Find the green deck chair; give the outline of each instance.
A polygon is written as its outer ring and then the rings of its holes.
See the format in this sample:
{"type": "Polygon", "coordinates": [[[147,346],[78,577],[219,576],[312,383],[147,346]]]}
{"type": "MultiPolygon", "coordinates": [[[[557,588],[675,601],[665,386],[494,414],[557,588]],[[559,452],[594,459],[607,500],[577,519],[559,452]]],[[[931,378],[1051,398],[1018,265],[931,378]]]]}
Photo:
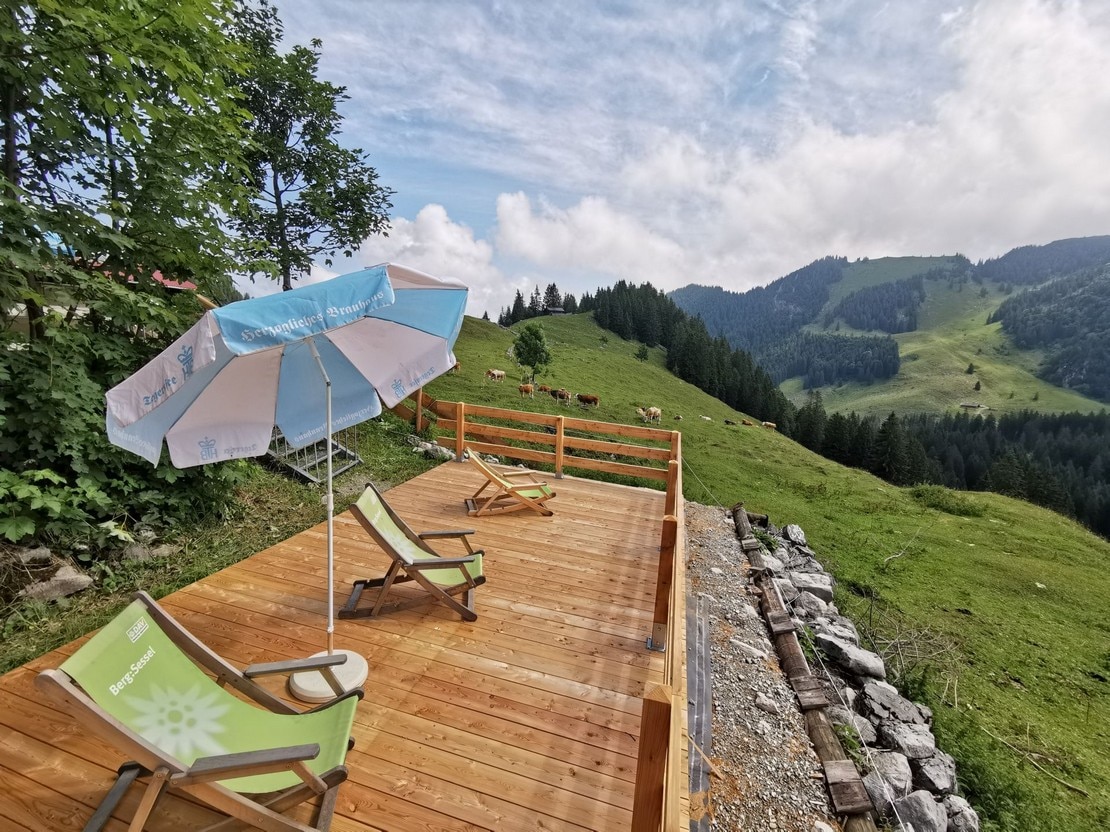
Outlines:
{"type": "Polygon", "coordinates": [[[350,733],[361,688],[309,711],[299,712],[252,680],[257,676],[303,670],[342,662],[344,656],[257,665],[241,673],[194,638],[148,595],[139,592],[135,600],[57,669],[44,670],[35,681],[41,691],[76,717],[80,723],[123,751],[133,761],[120,767],[118,779],[84,829],[101,829],[136,778],[150,778],[129,827],[130,832],[142,830],[164,790],[179,791],[236,820],[224,819],[207,829],[242,828],[243,824],[271,832],[307,832],[329,828],[339,784],[346,779],[345,756],[351,744],[350,733]],[[281,814],[293,806],[320,795],[313,826],[281,814]],[[264,706],[259,708],[225,689],[227,684],[264,706]]]}
{"type": "MultiPolygon", "coordinates": [[[[395,513],[372,484],[368,484],[362,496],[350,508],[354,517],[393,561],[384,577],[355,581],[351,596],[338,614],[340,618],[370,617],[380,614],[391,587],[397,583],[414,581],[424,588],[431,597],[441,601],[460,614],[464,620],[473,621],[478,617],[474,609],[474,589],[485,582],[483,571],[483,550],[473,550],[468,539],[474,530],[424,532],[417,534],[395,513]],[[459,538],[466,549],[467,555],[453,558],[442,557],[425,541],[446,538],[459,538]],[[368,588],[378,588],[377,598],[369,609],[358,607],[362,592],[368,588]]],[[[390,610],[403,608],[426,602],[428,597],[424,596],[404,602],[393,601],[390,610]]]]}
{"type": "Polygon", "coordinates": [[[469,516],[480,516],[531,509],[546,517],[554,514],[543,504],[555,496],[554,490],[545,482],[538,479],[532,471],[498,471],[488,464],[475,452],[467,447],[466,451],[469,459],[486,478],[486,482],[470,497],[465,500],[469,516]],[[482,498],[482,492],[491,485],[494,489],[482,498]],[[522,482],[514,482],[514,478],[527,478],[522,482]]]}

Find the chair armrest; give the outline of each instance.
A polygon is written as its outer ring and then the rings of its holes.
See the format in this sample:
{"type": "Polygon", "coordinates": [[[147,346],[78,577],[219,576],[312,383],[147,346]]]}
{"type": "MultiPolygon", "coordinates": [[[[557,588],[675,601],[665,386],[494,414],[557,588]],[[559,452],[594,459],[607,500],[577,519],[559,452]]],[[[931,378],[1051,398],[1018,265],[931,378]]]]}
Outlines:
{"type": "Polygon", "coordinates": [[[438,558],[415,561],[406,566],[407,570],[436,569],[457,566],[464,566],[473,562],[478,554],[482,554],[482,552],[478,552],[463,557],[449,558],[438,558]]]}
{"type": "Polygon", "coordinates": [[[525,476],[530,477],[535,480],[537,472],[530,470],[520,470],[518,471],[501,471],[497,472],[502,476],[507,477],[518,477],[525,476]]]}
{"type": "Polygon", "coordinates": [[[171,775],[170,782],[176,785],[182,785],[289,770],[298,764],[316,758],[320,752],[320,745],[316,743],[279,747],[198,758],[186,771],[171,775]]]}
{"type": "Polygon", "coordinates": [[[245,677],[250,678],[276,674],[286,674],[311,670],[318,670],[328,667],[338,666],[346,662],[347,657],[344,653],[339,655],[323,656],[255,664],[245,668],[242,672],[245,677]]]}
{"type": "Polygon", "coordinates": [[[469,540],[469,535],[474,534],[474,530],[458,530],[456,531],[431,531],[418,534],[418,536],[421,540],[450,538],[448,539],[460,539],[469,556],[475,553],[469,540]]]}
{"type": "Polygon", "coordinates": [[[329,709],[346,700],[353,697],[360,701],[364,698],[364,690],[360,687],[345,693],[305,711],[302,713],[312,713],[329,709]]]}

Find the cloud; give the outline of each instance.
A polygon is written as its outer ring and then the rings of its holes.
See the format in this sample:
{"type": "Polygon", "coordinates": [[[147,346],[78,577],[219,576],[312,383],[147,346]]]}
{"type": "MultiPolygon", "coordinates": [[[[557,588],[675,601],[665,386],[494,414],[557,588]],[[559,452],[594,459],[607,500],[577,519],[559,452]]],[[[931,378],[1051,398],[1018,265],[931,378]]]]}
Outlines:
{"type": "Polygon", "coordinates": [[[502,306],[506,305],[506,294],[512,300],[511,287],[523,288],[524,282],[511,283],[493,263],[493,248],[490,243],[476,238],[470,228],[452,221],[442,205],[426,205],[412,221],[402,218],[394,219],[388,236],[378,236],[367,239],[356,253],[356,261],[365,267],[384,262],[396,262],[437,276],[457,278],[469,286],[468,314],[479,316],[486,310],[495,320],[502,306]]]}
{"type": "MultiPolygon", "coordinates": [[[[496,201],[496,227],[471,229],[434,204],[410,220],[398,218],[391,238],[366,243],[379,259],[399,259],[434,272],[446,264],[475,287],[472,308],[496,310],[510,301],[514,289],[597,277],[594,286],[622,277],[670,288],[695,279],[741,289],[772,280],[822,255],[871,256],[962,252],[973,258],[999,255],[1013,246],[1110,231],[1110,49],[1110,6],[1077,0],[939,0],[933,3],[870,3],[863,0],[739,0],[735,3],[537,4],[434,2],[375,4],[373,14],[354,0],[288,0],[282,7],[293,41],[299,29],[324,38],[323,74],[349,87],[347,135],[373,153],[388,149],[395,169],[441,167],[479,173],[467,181],[466,198],[496,201]],[[366,60],[387,43],[389,60],[366,60]]],[[[454,182],[444,182],[441,203],[457,215],[454,182]]]]}

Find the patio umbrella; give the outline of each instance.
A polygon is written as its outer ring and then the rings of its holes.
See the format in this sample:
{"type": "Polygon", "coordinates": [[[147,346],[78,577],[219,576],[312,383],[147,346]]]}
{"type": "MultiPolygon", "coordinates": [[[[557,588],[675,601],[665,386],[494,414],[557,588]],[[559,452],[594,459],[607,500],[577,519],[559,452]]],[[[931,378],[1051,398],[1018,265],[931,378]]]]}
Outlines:
{"type": "MultiPolygon", "coordinates": [[[[454,366],[453,347],[460,330],[468,291],[459,281],[438,278],[395,264],[384,264],[283,293],[238,302],[206,312],[198,323],[149,363],[107,393],[107,434],[110,441],[157,464],[165,440],[173,464],[180,468],[265,454],[276,425],[294,449],[325,440],[331,449],[332,432],[372,418],[454,366]]],[[[333,652],[334,613],[333,590],[333,498],[331,456],[327,456],[327,655],[333,652]]],[[[348,660],[339,669],[349,688],[362,683],[367,672],[365,659],[347,650],[348,660]]],[[[304,678],[294,678],[293,692],[302,698],[317,698],[312,690],[297,691],[304,678]]]]}

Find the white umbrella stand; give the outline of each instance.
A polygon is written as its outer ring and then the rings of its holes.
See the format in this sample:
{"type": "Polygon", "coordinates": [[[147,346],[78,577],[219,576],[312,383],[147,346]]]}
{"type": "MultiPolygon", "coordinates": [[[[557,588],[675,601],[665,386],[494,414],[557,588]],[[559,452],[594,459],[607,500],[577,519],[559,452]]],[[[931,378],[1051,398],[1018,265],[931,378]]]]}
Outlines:
{"type": "Polygon", "coordinates": [[[290,692],[300,700],[314,703],[325,702],[337,695],[361,686],[368,676],[368,662],[362,655],[350,650],[334,651],[334,505],[332,447],[332,384],[324,366],[313,338],[308,338],[309,346],[325,384],[326,409],[326,446],[327,566],[327,598],[328,620],[326,634],[327,641],[326,650],[312,655],[308,658],[345,656],[347,661],[319,671],[307,671],[293,674],[289,681],[290,692]]]}

